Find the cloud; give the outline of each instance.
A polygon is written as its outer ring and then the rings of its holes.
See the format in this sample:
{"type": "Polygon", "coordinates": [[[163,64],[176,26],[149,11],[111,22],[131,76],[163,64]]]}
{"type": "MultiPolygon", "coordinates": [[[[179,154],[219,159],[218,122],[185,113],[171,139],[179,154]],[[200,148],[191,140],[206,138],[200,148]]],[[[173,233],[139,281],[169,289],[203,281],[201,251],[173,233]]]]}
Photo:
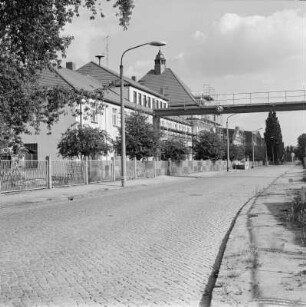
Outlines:
{"type": "Polygon", "coordinates": [[[106,46],[106,37],[114,32],[116,32],[118,27],[116,23],[116,19],[113,15],[102,18],[98,17],[94,20],[90,20],[90,13],[82,9],[80,17],[76,17],[72,24],[67,24],[63,32],[63,35],[70,35],[74,36],[74,39],[69,47],[67,51],[67,61],[72,61],[76,62],[78,67],[84,64],[89,61],[94,61],[96,60],[94,56],[97,54],[105,54],[106,46]]]}
{"type": "MultiPolygon", "coordinates": [[[[305,13],[298,10],[283,10],[268,16],[239,16],[238,14],[226,13],[211,27],[209,36],[205,35],[205,40],[195,48],[190,48],[186,54],[186,67],[192,68],[193,73],[207,74],[211,76],[237,75],[255,73],[264,71],[285,65],[286,62],[297,62],[303,59],[305,50],[306,31],[305,30],[305,13]]],[[[202,31],[195,31],[194,37],[200,38],[202,31]]]]}
{"type": "Polygon", "coordinates": [[[198,30],[196,30],[193,35],[193,38],[197,41],[201,42],[205,42],[207,37],[206,37],[205,33],[202,32],[198,30]]]}

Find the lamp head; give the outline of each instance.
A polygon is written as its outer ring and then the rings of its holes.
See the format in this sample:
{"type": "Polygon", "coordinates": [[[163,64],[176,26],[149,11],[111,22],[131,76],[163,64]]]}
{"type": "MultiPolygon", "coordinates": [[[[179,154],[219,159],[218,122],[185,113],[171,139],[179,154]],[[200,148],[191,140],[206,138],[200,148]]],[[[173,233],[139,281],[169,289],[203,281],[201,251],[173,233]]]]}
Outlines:
{"type": "Polygon", "coordinates": [[[149,45],[153,46],[162,47],[160,46],[165,46],[166,44],[166,42],[156,41],[152,41],[148,43],[149,45]]]}

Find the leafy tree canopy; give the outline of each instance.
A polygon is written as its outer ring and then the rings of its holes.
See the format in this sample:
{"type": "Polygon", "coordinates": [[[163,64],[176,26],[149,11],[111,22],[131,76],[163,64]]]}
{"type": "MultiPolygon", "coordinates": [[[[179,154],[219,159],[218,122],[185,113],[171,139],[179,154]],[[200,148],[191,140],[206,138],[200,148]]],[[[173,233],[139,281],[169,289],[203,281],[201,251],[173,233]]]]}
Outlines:
{"type": "MultiPolygon", "coordinates": [[[[27,124],[31,124],[37,128],[40,121],[46,121],[50,126],[58,117],[58,113],[61,107],[69,102],[77,100],[75,96],[81,94],[60,88],[47,89],[40,87],[38,81],[41,71],[58,62],[59,56],[65,56],[65,51],[74,37],[68,36],[62,36],[61,32],[66,24],[72,21],[73,17],[79,15],[80,8],[84,7],[91,11],[91,18],[95,17],[99,12],[102,17],[104,15],[100,5],[104,2],[97,0],[0,0],[0,111],[2,123],[5,123],[6,129],[1,132],[8,131],[18,135],[26,130],[27,124]]],[[[112,2],[114,7],[118,9],[119,22],[125,29],[129,22],[133,7],[133,0],[107,0],[112,2]]]]}
{"type": "MultiPolygon", "coordinates": [[[[147,116],[139,112],[134,112],[126,117],[125,122],[125,131],[126,151],[126,155],[133,159],[134,158],[140,160],[145,158],[152,157],[156,155],[159,149],[160,145],[160,140],[162,133],[155,130],[152,124],[148,122],[147,116]]],[[[121,152],[121,135],[116,144],[117,151],[120,155],[121,152]]]]}
{"type": "Polygon", "coordinates": [[[304,133],[300,135],[297,140],[298,142],[298,144],[294,151],[295,154],[297,158],[301,160],[303,162],[304,157],[306,157],[306,133],[304,133]]]}
{"type": "Polygon", "coordinates": [[[180,139],[168,139],[161,142],[161,160],[166,160],[170,159],[173,161],[178,161],[186,159],[186,157],[189,153],[189,149],[184,140],[180,139]]]}
{"type": "MultiPolygon", "coordinates": [[[[61,32],[66,24],[72,22],[73,16],[79,16],[79,11],[80,7],[85,7],[91,11],[91,18],[94,18],[99,12],[102,17],[104,16],[101,6],[102,1],[96,0],[0,0],[0,24],[1,34],[0,39],[1,51],[1,57],[6,58],[12,58],[16,64],[22,64],[21,69],[27,68],[32,71],[45,66],[53,60],[57,60],[58,56],[58,52],[65,54],[66,49],[72,40],[72,36],[62,36],[61,32]]],[[[129,23],[133,7],[133,0],[113,0],[113,6],[118,8],[119,22],[125,29],[129,23]]]]}
{"type": "Polygon", "coordinates": [[[213,132],[203,131],[202,130],[194,141],[193,149],[195,153],[195,159],[197,160],[204,159],[202,160],[209,159],[215,159],[213,160],[221,159],[223,158],[225,154],[225,150],[223,142],[220,140],[220,136],[213,132]]]}
{"type": "Polygon", "coordinates": [[[98,128],[95,128],[88,126],[81,127],[79,126],[76,128],[71,128],[66,131],[59,142],[57,147],[60,155],[64,158],[75,158],[90,157],[94,159],[99,155],[105,155],[112,150],[112,146],[108,135],[105,131],[98,128]]]}
{"type": "Polygon", "coordinates": [[[236,145],[231,143],[230,145],[229,152],[229,156],[230,160],[243,160],[245,157],[245,147],[242,145],[236,145]]]}

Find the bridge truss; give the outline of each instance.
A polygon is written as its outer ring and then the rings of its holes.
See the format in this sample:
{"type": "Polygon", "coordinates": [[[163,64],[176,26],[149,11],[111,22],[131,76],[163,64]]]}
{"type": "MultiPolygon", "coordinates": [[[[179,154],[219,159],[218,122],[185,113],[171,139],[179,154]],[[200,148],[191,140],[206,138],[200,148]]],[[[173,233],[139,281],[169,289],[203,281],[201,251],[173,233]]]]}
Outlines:
{"type": "Polygon", "coordinates": [[[210,96],[213,99],[210,101],[204,100],[197,105],[186,105],[182,104],[178,105],[174,105],[166,109],[156,109],[154,113],[156,117],[171,116],[197,115],[214,114],[220,115],[224,114],[241,113],[269,112],[270,111],[291,111],[306,110],[306,90],[295,90],[293,91],[278,91],[260,92],[228,94],[217,94],[210,96]]]}

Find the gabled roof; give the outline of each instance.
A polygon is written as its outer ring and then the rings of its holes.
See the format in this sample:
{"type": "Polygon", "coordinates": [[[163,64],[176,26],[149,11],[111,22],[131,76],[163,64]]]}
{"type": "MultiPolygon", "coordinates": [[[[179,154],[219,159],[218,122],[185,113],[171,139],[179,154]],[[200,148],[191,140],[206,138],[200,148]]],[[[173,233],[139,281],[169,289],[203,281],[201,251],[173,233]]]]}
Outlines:
{"type": "MultiPolygon", "coordinates": [[[[113,82],[119,82],[120,78],[120,76],[118,73],[103,66],[101,66],[91,61],[78,69],[76,71],[84,75],[91,76],[95,78],[100,81],[103,85],[108,85],[112,83],[113,82]]],[[[149,93],[162,99],[167,100],[167,98],[159,93],[160,92],[156,92],[150,88],[143,85],[138,82],[126,77],[124,77],[124,82],[129,85],[145,92],[149,93]]]]}
{"type": "Polygon", "coordinates": [[[89,76],[85,76],[75,71],[69,69],[61,68],[49,68],[42,71],[41,76],[39,80],[39,85],[48,87],[57,86],[62,86],[65,88],[69,89],[73,88],[77,90],[81,90],[92,91],[96,89],[102,88],[102,84],[97,80],[89,76]]]}
{"type": "MultiPolygon", "coordinates": [[[[62,86],[67,89],[73,89],[80,90],[93,91],[96,89],[102,88],[102,83],[98,80],[91,76],[85,75],[69,69],[61,68],[50,68],[43,71],[39,80],[39,85],[49,87],[58,86],[62,86]]],[[[115,91],[109,89],[104,91],[103,101],[116,105],[121,106],[120,95],[115,91]]],[[[146,113],[150,113],[154,112],[150,109],[130,102],[128,99],[124,98],[125,106],[131,109],[139,110],[140,109],[146,113]]]]}
{"type": "Polygon", "coordinates": [[[67,89],[71,89],[72,87],[59,75],[55,72],[57,70],[54,68],[45,68],[40,74],[40,78],[39,76],[38,82],[40,86],[49,87],[62,86],[67,89]]]}
{"type": "Polygon", "coordinates": [[[103,87],[101,83],[96,79],[90,76],[86,76],[81,74],[76,71],[64,68],[57,68],[59,69],[55,69],[55,72],[66,82],[74,88],[78,90],[82,90],[91,91],[98,89],[100,89],[103,87]]]}
{"type": "Polygon", "coordinates": [[[184,105],[198,105],[197,101],[192,94],[190,90],[179,78],[170,68],[166,68],[162,74],[156,74],[154,69],[150,70],[146,75],[139,80],[139,84],[140,83],[150,88],[155,91],[160,93],[166,96],[169,100],[169,106],[184,105]]]}

